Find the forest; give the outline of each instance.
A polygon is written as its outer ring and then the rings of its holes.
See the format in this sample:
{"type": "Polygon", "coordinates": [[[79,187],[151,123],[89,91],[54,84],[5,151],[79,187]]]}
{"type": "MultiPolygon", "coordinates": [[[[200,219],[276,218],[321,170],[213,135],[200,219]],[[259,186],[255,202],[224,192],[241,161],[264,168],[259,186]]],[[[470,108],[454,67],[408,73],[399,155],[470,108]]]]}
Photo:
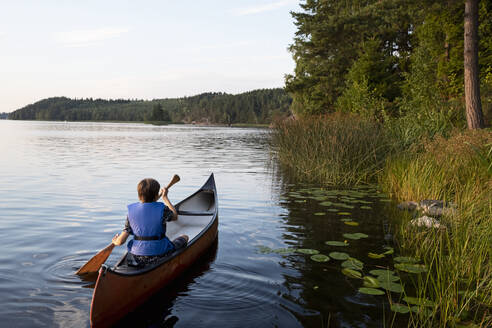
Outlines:
{"type": "MultiPolygon", "coordinates": [[[[367,117],[374,117],[380,121],[388,118],[409,116],[427,120],[434,125],[463,125],[464,111],[464,25],[465,9],[464,2],[455,0],[441,1],[372,0],[328,1],[308,0],[300,4],[303,11],[292,14],[298,29],[290,50],[296,63],[295,73],[286,77],[286,90],[293,95],[293,111],[300,115],[322,114],[337,111],[358,113],[367,117]]],[[[479,79],[483,111],[489,121],[492,110],[492,1],[479,1],[478,6],[478,64],[480,72],[479,79]]]]}
{"type": "Polygon", "coordinates": [[[87,98],[83,99],[72,99],[65,97],[56,97],[44,99],[33,104],[28,105],[9,114],[8,118],[15,120],[101,121],[136,121],[159,122],[187,123],[226,124],[230,125],[239,123],[256,124],[268,124],[273,120],[277,120],[289,115],[289,110],[292,99],[282,88],[256,90],[235,95],[218,92],[201,94],[189,97],[146,100],[127,100],[121,99],[111,100],[87,98]]]}

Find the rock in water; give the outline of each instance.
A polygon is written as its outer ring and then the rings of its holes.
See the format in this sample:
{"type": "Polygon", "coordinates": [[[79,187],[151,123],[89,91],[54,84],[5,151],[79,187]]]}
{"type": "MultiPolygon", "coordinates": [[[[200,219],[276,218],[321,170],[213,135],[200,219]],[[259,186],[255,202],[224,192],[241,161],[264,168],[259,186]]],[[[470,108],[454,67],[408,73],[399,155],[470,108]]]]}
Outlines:
{"type": "Polygon", "coordinates": [[[419,205],[417,202],[411,201],[405,201],[407,202],[403,202],[397,205],[398,208],[402,210],[407,210],[412,211],[417,209],[419,205]]]}
{"type": "Polygon", "coordinates": [[[444,226],[436,219],[432,217],[427,216],[424,216],[411,220],[409,224],[420,227],[435,228],[441,228],[445,229],[445,226],[444,226]]]}

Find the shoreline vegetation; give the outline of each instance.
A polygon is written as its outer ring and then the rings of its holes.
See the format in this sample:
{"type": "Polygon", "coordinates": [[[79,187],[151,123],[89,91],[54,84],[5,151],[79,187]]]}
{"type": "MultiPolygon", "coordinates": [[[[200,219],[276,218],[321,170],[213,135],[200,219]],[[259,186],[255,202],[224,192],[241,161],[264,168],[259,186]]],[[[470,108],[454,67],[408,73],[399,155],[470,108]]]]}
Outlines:
{"type": "Polygon", "coordinates": [[[491,327],[492,321],[492,129],[492,2],[471,0],[453,2],[433,1],[313,1],[300,2],[301,11],[292,13],[297,31],[290,49],[296,65],[293,75],[286,75],[286,89],[293,98],[292,109],[295,119],[276,122],[272,131],[272,146],[281,172],[286,172],[297,181],[315,183],[325,186],[353,186],[376,183],[396,201],[423,202],[437,199],[453,207],[439,218],[440,228],[416,226],[408,223],[413,219],[411,215],[395,208],[393,223],[397,227],[394,237],[395,249],[402,257],[426,265],[405,280],[415,290],[399,299],[391,295],[390,300],[394,312],[409,313],[409,327],[491,327]]]}
{"type": "Polygon", "coordinates": [[[394,241],[401,255],[419,259],[430,270],[412,279],[411,283],[416,291],[416,295],[403,295],[432,301],[436,305],[424,317],[421,313],[410,315],[410,326],[421,327],[449,326],[486,327],[492,323],[492,267],[490,263],[492,256],[492,131],[488,129],[467,131],[456,129],[449,131],[449,136],[423,137],[409,146],[393,126],[402,122],[394,122],[383,125],[373,120],[363,118],[358,115],[334,113],[330,115],[278,122],[272,131],[273,145],[281,171],[287,172],[299,181],[317,183],[322,185],[350,187],[360,185],[377,183],[383,191],[397,201],[418,201],[428,199],[437,199],[457,205],[456,210],[441,217],[440,222],[446,229],[420,228],[409,225],[412,216],[395,209],[394,223],[397,227],[394,241]]]}

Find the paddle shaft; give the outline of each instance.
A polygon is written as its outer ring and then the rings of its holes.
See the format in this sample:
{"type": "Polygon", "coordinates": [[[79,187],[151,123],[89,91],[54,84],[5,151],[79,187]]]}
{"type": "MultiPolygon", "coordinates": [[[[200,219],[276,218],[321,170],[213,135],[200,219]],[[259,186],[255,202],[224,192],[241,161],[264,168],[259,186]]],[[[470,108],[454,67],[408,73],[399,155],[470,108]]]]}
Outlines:
{"type": "MultiPolygon", "coordinates": [[[[79,269],[75,273],[79,275],[93,272],[97,272],[103,263],[104,263],[111,253],[115,245],[112,243],[100,251],[79,269]]],[[[176,183],[180,181],[180,177],[175,174],[165,189],[168,189],[176,183]]]]}
{"type": "MultiPolygon", "coordinates": [[[[167,186],[166,189],[168,189],[176,183],[180,181],[180,177],[176,174],[175,174],[167,186]]],[[[159,195],[159,199],[162,195],[162,194],[161,192],[159,195]]]]}

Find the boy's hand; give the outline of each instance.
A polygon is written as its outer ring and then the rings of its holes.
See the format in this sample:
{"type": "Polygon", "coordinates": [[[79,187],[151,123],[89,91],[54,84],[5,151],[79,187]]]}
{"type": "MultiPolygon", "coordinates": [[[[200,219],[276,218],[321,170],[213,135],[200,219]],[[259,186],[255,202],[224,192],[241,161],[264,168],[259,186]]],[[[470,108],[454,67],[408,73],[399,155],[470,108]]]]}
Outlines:
{"type": "Polygon", "coordinates": [[[161,194],[163,198],[166,197],[167,197],[168,193],[168,189],[166,188],[162,188],[161,190],[161,194]]]}
{"type": "Polygon", "coordinates": [[[120,234],[117,234],[113,237],[112,242],[112,243],[116,245],[117,246],[119,246],[119,244],[117,243],[119,235],[120,234]]]}

